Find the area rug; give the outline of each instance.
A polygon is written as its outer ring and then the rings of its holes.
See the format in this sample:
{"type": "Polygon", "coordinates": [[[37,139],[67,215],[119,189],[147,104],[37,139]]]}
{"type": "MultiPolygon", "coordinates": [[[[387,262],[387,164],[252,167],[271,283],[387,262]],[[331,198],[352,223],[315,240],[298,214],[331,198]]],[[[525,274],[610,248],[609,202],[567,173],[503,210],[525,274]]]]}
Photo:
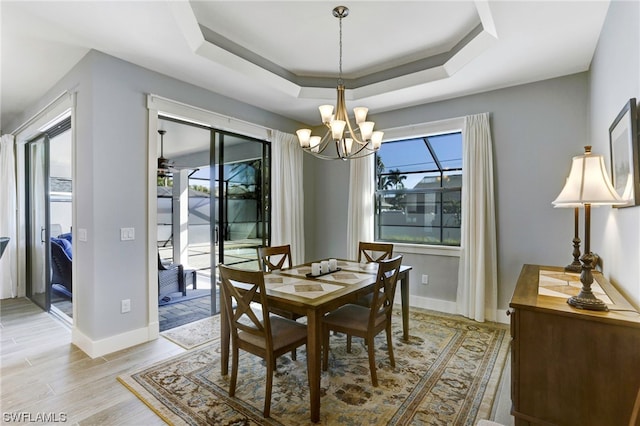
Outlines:
{"type": "Polygon", "coordinates": [[[220,315],[215,315],[159,333],[161,335],[186,349],[190,349],[210,342],[218,338],[220,334],[220,326],[219,321],[220,315]]]}
{"type": "MultiPolygon", "coordinates": [[[[411,309],[409,342],[402,341],[400,312],[394,312],[393,327],[396,368],[390,368],[383,332],[376,340],[379,388],[371,385],[367,352],[361,340],[354,338],[352,353],[346,353],[345,335],[331,335],[329,369],[321,377],[321,425],[475,425],[478,420],[489,418],[510,341],[506,325],[478,323],[458,317],[411,309]]],[[[220,348],[217,340],[133,373],[117,378],[170,425],[310,425],[305,349],[299,349],[296,362],[287,355],[279,358],[274,376],[271,418],[262,417],[265,367],[260,359],[241,351],[237,390],[234,398],[228,398],[229,376],[220,375],[220,348]]]]}

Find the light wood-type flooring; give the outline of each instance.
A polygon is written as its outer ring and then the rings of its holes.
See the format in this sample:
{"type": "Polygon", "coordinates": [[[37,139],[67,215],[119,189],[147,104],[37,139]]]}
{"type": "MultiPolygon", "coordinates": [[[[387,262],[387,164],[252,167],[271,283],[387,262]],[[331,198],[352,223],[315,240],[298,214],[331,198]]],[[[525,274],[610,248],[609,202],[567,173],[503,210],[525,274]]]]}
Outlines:
{"type": "Polygon", "coordinates": [[[169,357],[184,351],[181,347],[163,338],[104,356],[92,359],[71,343],[71,331],[64,324],[25,299],[7,299],[0,302],[0,326],[0,408],[3,416],[0,423],[6,424],[10,414],[29,413],[33,416],[40,415],[64,414],[67,420],[64,424],[97,425],[164,425],[163,421],[148,408],[132,393],[115,379],[118,375],[169,357]]]}
{"type": "MultiPolygon", "coordinates": [[[[20,416],[56,416],[49,419],[61,419],[63,414],[68,425],[164,425],[163,421],[133,394],[116,380],[117,376],[181,353],[184,349],[162,337],[156,340],[117,352],[93,359],[71,344],[71,330],[61,321],[46,313],[26,299],[5,299],[0,302],[0,410],[2,417],[0,424],[29,422],[14,422],[20,416]]],[[[499,412],[494,413],[496,420],[512,419],[508,414],[509,404],[497,403],[499,412]]],[[[498,400],[505,400],[504,396],[509,394],[504,375],[498,400]]]]}

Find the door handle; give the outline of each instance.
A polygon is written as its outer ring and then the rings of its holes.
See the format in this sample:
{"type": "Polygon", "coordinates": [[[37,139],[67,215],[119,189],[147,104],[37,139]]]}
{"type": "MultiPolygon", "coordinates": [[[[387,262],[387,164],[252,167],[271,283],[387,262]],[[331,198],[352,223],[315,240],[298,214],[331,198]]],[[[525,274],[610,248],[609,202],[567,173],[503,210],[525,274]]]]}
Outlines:
{"type": "Polygon", "coordinates": [[[44,243],[46,242],[45,237],[46,233],[46,229],[45,227],[41,227],[41,243],[45,244],[44,243]]]}

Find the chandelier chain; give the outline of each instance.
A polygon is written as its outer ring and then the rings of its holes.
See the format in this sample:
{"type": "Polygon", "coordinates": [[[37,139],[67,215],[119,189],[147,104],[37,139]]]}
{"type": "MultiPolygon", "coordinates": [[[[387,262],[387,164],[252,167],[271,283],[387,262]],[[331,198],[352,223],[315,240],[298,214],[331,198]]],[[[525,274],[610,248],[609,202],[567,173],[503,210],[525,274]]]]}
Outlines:
{"type": "Polygon", "coordinates": [[[342,60],[343,54],[342,33],[342,16],[340,16],[339,19],[339,75],[338,84],[342,84],[344,83],[343,78],[343,69],[342,60]]]}

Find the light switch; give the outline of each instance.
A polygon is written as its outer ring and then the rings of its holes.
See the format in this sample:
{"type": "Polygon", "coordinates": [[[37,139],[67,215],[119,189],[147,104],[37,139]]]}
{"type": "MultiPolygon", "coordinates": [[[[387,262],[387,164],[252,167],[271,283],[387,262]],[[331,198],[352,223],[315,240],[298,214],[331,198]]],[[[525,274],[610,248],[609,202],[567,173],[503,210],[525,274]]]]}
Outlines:
{"type": "Polygon", "coordinates": [[[78,241],[86,242],[87,240],[87,230],[83,228],[79,228],[78,231],[78,241]]]}
{"type": "Polygon", "coordinates": [[[130,241],[135,239],[135,229],[133,228],[122,228],[120,229],[121,233],[121,241],[130,241]]]}

